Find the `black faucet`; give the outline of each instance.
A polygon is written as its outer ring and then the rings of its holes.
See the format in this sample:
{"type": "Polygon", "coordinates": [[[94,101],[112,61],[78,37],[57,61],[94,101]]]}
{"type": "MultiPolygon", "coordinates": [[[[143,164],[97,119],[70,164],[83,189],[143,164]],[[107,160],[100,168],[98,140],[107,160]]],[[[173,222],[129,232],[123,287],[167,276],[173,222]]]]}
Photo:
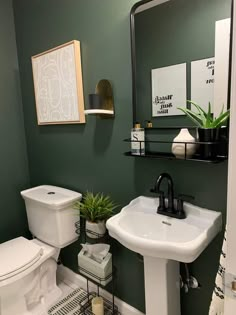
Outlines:
{"type": "Polygon", "coordinates": [[[160,214],[180,219],[185,219],[186,215],[183,209],[183,200],[184,195],[179,196],[177,200],[177,206],[175,210],[174,203],[174,186],[173,181],[171,177],[168,173],[162,173],[157,179],[154,188],[150,191],[159,194],[159,205],[157,211],[158,214],[160,214]],[[167,208],[166,206],[164,192],[160,190],[160,188],[161,184],[164,179],[167,179],[168,187],[168,199],[167,208]]]}

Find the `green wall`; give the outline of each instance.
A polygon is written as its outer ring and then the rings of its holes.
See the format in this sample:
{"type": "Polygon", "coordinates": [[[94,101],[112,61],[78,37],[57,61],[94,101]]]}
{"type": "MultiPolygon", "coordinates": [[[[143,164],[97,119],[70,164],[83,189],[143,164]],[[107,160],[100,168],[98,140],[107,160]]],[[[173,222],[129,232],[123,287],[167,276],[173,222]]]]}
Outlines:
{"type": "MultiPolygon", "coordinates": [[[[121,141],[128,136],[132,125],[131,70],[129,17],[130,9],[136,0],[69,0],[52,0],[48,1],[36,0],[14,0],[15,19],[23,101],[26,133],[31,180],[32,185],[45,184],[52,184],[77,190],[83,192],[90,190],[108,193],[122,206],[128,203],[132,198],[147,193],[160,173],[167,170],[174,178],[176,193],[194,194],[196,204],[225,212],[226,200],[227,163],[216,165],[209,165],[199,163],[179,161],[164,161],[123,157],[123,152],[128,149],[126,144],[121,141]],[[102,78],[110,79],[113,83],[116,112],[115,120],[101,120],[95,117],[88,117],[86,125],[37,126],[30,56],[73,39],[81,40],[85,101],[87,105],[89,93],[93,92],[97,81],[102,78]]],[[[217,267],[222,238],[221,234],[192,266],[193,272],[202,285],[202,289],[193,291],[182,297],[182,315],[207,315],[217,267]]],[[[115,261],[118,271],[117,296],[144,312],[144,293],[143,266],[136,254],[127,250],[116,242],[115,261]]],[[[63,250],[63,263],[76,271],[77,257],[79,241],[63,250]]]]}
{"type": "Polygon", "coordinates": [[[0,243],[15,237],[22,235],[27,235],[27,221],[23,201],[20,195],[20,191],[29,185],[28,165],[25,138],[19,78],[19,74],[16,45],[12,1],[6,0],[0,0],[0,19],[1,23],[0,34],[0,41],[1,43],[0,54],[0,143],[1,150],[0,157],[0,193],[1,197],[0,218],[0,243]]]}

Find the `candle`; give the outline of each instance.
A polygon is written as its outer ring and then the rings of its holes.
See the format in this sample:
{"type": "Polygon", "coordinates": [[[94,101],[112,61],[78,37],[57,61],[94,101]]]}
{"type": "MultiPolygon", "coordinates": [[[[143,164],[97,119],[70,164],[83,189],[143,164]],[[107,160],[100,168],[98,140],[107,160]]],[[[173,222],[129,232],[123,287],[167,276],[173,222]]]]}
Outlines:
{"type": "Polygon", "coordinates": [[[92,299],[92,311],[94,315],[104,315],[104,305],[103,298],[101,297],[96,297],[92,299]]]}

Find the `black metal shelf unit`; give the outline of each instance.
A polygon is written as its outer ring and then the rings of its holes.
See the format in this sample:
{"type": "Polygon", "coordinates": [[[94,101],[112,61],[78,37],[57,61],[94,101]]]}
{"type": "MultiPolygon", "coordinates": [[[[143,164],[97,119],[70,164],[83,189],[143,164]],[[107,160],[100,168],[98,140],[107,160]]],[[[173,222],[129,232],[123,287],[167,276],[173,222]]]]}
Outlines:
{"type": "MultiPolygon", "coordinates": [[[[81,309],[80,310],[80,315],[94,315],[94,313],[92,311],[91,302],[93,298],[97,296],[97,294],[96,292],[92,292],[88,294],[88,295],[80,305],[81,309]]],[[[103,297],[104,305],[104,314],[107,315],[120,314],[116,305],[110,301],[103,297]]]]}
{"type": "MultiPolygon", "coordinates": [[[[169,151],[170,152],[164,152],[156,150],[150,150],[146,148],[151,144],[164,145],[172,145],[173,141],[159,140],[148,140],[146,137],[145,141],[131,140],[129,137],[128,139],[124,139],[124,141],[130,143],[139,143],[140,150],[141,154],[135,154],[130,151],[124,153],[126,156],[142,158],[151,158],[173,160],[183,160],[200,162],[209,163],[219,163],[224,161],[228,159],[227,151],[228,139],[225,139],[213,142],[202,142],[198,141],[194,142],[195,146],[199,148],[205,146],[214,147],[218,153],[212,158],[203,158],[201,154],[197,152],[192,157],[188,157],[187,152],[187,146],[194,144],[191,142],[176,142],[174,143],[184,145],[184,150],[185,152],[182,158],[178,158],[173,154],[169,151]],[[142,152],[141,148],[143,143],[145,144],[145,152],[142,152]],[[223,145],[223,150],[218,148],[222,147],[223,145]]],[[[158,130],[164,131],[167,130],[178,130],[184,128],[195,130],[197,131],[197,126],[190,126],[186,127],[182,126],[169,126],[167,127],[145,128],[146,136],[149,134],[150,136],[150,131],[154,132],[158,130]]]]}
{"type": "Polygon", "coordinates": [[[169,153],[148,152],[145,153],[145,155],[140,155],[132,154],[132,152],[128,151],[130,152],[125,152],[124,155],[129,157],[144,158],[149,158],[171,160],[182,160],[189,161],[202,162],[211,164],[215,164],[220,163],[226,160],[227,160],[227,158],[223,156],[218,156],[213,160],[209,160],[201,159],[200,156],[196,155],[191,158],[187,158],[181,159],[176,158],[173,154],[169,153]]]}
{"type": "MultiPolygon", "coordinates": [[[[115,304],[115,294],[114,296],[115,286],[116,270],[113,261],[113,254],[112,257],[112,272],[107,275],[107,276],[103,278],[98,276],[90,271],[85,269],[78,265],[78,271],[81,276],[85,277],[87,282],[87,299],[86,303],[83,303],[83,307],[81,307],[81,315],[89,314],[93,315],[91,305],[92,298],[96,296],[101,296],[104,302],[104,315],[120,315],[118,308],[115,304]],[[111,285],[112,302],[105,298],[100,294],[100,288],[105,288],[109,285],[111,285]],[[89,286],[89,282],[91,282],[97,286],[97,292],[90,292],[89,286]],[[107,284],[103,285],[104,281],[107,281],[110,280],[107,284]]],[[[111,255],[113,252],[113,240],[106,231],[106,235],[102,235],[90,230],[86,229],[85,220],[81,218],[75,225],[76,227],[76,232],[80,237],[85,244],[89,239],[89,243],[95,244],[99,242],[106,243],[110,245],[110,249],[111,255]],[[86,234],[91,235],[97,238],[91,238],[86,234]]]]}
{"type": "Polygon", "coordinates": [[[195,130],[198,128],[195,126],[164,126],[166,127],[162,126],[164,127],[147,127],[143,128],[146,130],[144,131],[153,130],[175,130],[182,129],[182,128],[195,130]]]}

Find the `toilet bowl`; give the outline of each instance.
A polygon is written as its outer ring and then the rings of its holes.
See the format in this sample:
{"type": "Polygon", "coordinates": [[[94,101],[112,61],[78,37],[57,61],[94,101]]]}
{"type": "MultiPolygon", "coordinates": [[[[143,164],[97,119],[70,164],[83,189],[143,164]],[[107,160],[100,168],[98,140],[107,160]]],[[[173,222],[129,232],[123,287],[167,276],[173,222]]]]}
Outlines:
{"type": "Polygon", "coordinates": [[[40,186],[21,193],[25,200],[26,208],[30,231],[36,237],[32,240],[28,240],[22,236],[0,244],[0,315],[30,315],[35,314],[35,310],[40,310],[42,314],[47,314],[47,309],[55,303],[62,294],[56,283],[57,260],[60,252],[60,249],[77,240],[78,236],[75,232],[75,223],[79,219],[73,209],[73,202],[82,198],[81,194],[57,187],[51,186],[40,186]]]}

